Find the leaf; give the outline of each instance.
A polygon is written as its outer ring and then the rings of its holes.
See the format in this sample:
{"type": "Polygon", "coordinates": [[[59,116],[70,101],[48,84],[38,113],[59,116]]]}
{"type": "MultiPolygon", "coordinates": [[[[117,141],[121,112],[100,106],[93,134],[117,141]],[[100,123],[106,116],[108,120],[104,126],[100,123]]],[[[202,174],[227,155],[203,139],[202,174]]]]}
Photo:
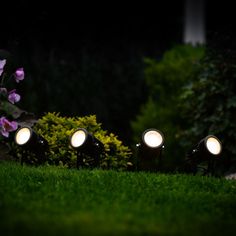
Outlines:
{"type": "Polygon", "coordinates": [[[34,114],[32,113],[30,113],[17,107],[17,106],[10,103],[6,101],[3,101],[1,104],[0,112],[2,110],[8,116],[10,116],[17,121],[20,126],[30,126],[30,127],[34,125],[37,121],[37,120],[34,114]]]}
{"type": "Polygon", "coordinates": [[[36,124],[38,120],[33,113],[24,112],[17,121],[20,126],[27,126],[31,127],[35,125],[36,124]]]}
{"type": "Polygon", "coordinates": [[[3,101],[1,104],[1,108],[0,108],[3,112],[4,111],[10,116],[15,119],[19,118],[22,114],[23,113],[26,111],[22,110],[15,105],[12,104],[6,101],[3,101]]]}
{"type": "Polygon", "coordinates": [[[8,143],[1,142],[1,137],[0,139],[0,160],[7,160],[12,159],[12,157],[9,153],[10,150],[8,145],[6,144],[8,143]]]}
{"type": "Polygon", "coordinates": [[[229,98],[227,102],[227,108],[231,108],[236,107],[236,96],[229,98]]]}

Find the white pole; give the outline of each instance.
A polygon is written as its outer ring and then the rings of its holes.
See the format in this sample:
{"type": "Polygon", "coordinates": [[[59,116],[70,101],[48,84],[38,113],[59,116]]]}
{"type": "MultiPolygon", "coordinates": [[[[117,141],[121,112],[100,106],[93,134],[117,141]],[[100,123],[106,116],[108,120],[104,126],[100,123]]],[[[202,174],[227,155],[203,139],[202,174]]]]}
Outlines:
{"type": "Polygon", "coordinates": [[[184,36],[183,34],[184,39],[184,43],[188,44],[189,43],[193,45],[202,44],[206,43],[205,28],[205,4],[204,0],[186,0],[185,3],[185,9],[184,30],[184,36]]]}

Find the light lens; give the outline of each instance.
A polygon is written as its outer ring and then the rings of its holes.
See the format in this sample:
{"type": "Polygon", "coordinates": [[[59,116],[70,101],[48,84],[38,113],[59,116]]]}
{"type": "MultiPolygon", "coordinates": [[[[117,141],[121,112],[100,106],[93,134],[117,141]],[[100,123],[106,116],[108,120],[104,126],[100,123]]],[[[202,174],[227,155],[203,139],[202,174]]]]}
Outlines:
{"type": "Polygon", "coordinates": [[[211,154],[216,155],[220,154],[222,148],[221,144],[218,139],[213,137],[209,137],[206,142],[206,145],[208,150],[211,154]]]}
{"type": "Polygon", "coordinates": [[[24,128],[20,128],[17,132],[15,138],[15,140],[18,145],[22,145],[26,144],[29,140],[31,136],[31,130],[29,128],[25,127],[24,128]]]}
{"type": "Polygon", "coordinates": [[[150,147],[155,148],[160,146],[163,142],[163,137],[159,132],[155,130],[151,130],[151,131],[146,132],[144,136],[144,142],[150,147]]]}
{"type": "Polygon", "coordinates": [[[77,148],[81,146],[85,142],[86,138],[86,134],[84,130],[80,130],[76,131],[72,136],[71,139],[71,146],[75,148],[77,148]]]}

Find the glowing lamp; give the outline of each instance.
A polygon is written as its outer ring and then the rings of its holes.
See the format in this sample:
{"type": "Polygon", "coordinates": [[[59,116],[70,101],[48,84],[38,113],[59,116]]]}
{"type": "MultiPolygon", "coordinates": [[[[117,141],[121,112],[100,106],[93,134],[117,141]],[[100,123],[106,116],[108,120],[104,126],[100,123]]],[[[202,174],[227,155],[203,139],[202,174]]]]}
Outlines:
{"type": "Polygon", "coordinates": [[[158,130],[154,129],[147,129],[149,130],[145,130],[142,135],[142,145],[146,145],[148,148],[157,149],[158,149],[163,146],[164,141],[164,137],[162,133],[158,130]]]}
{"type": "Polygon", "coordinates": [[[205,145],[209,153],[215,156],[220,155],[220,154],[222,150],[222,145],[218,138],[212,135],[207,136],[204,140],[205,144],[205,145]]]}
{"type": "Polygon", "coordinates": [[[79,168],[79,166],[86,166],[86,163],[89,163],[90,166],[98,166],[99,164],[100,155],[104,152],[104,146],[102,142],[101,142],[84,128],[79,128],[73,132],[70,138],[70,146],[77,150],[77,168],[79,168]]]}
{"type": "Polygon", "coordinates": [[[153,129],[148,129],[143,132],[142,135],[140,143],[136,145],[138,149],[138,160],[137,165],[138,169],[143,170],[155,171],[159,169],[161,164],[161,160],[162,150],[164,147],[164,136],[161,131],[151,128],[153,129]]]}
{"type": "Polygon", "coordinates": [[[221,156],[222,150],[222,145],[221,141],[215,136],[213,135],[209,135],[199,141],[188,153],[187,156],[187,160],[190,165],[193,172],[197,172],[197,168],[199,164],[206,162],[207,164],[207,170],[204,172],[214,174],[215,162],[221,156]]]}
{"type": "Polygon", "coordinates": [[[212,135],[209,135],[202,139],[194,146],[189,154],[189,157],[192,158],[196,159],[197,162],[206,161],[210,159],[208,158],[214,158],[220,155],[222,151],[222,145],[220,141],[216,136],[212,135]]]}
{"type": "Polygon", "coordinates": [[[32,130],[30,128],[26,127],[21,127],[23,128],[18,129],[15,136],[15,140],[16,144],[20,145],[21,146],[26,144],[30,139],[32,135],[32,130]]]}
{"type": "MultiPolygon", "coordinates": [[[[16,144],[21,147],[22,147],[23,150],[27,150],[34,153],[35,155],[39,157],[39,162],[43,162],[46,158],[45,153],[47,149],[48,145],[47,141],[42,137],[34,132],[31,127],[26,126],[22,126],[16,131],[14,139],[16,144]]],[[[21,163],[23,163],[23,159],[25,158],[21,158],[21,163]]]]}
{"type": "Polygon", "coordinates": [[[70,139],[70,143],[72,147],[76,149],[79,148],[85,144],[86,140],[88,140],[89,136],[88,132],[84,129],[81,128],[81,129],[76,130],[72,135],[70,139]]]}

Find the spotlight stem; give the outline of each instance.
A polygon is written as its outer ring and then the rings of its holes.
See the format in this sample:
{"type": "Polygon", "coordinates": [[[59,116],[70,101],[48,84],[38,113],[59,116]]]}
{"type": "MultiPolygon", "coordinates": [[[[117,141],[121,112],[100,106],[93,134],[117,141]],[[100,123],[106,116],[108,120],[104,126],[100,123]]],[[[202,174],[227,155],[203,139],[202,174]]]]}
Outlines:
{"type": "Polygon", "coordinates": [[[23,158],[23,154],[20,159],[20,163],[22,167],[23,166],[23,162],[24,162],[23,158]]]}
{"type": "Polygon", "coordinates": [[[83,166],[83,156],[81,152],[82,151],[77,151],[77,161],[76,165],[77,169],[78,169],[83,166]]]}
{"type": "Polygon", "coordinates": [[[214,169],[215,163],[213,159],[209,159],[208,164],[207,173],[213,175],[214,175],[214,171],[215,167],[214,169]]]}
{"type": "Polygon", "coordinates": [[[158,160],[159,158],[158,169],[161,170],[162,168],[162,160],[163,162],[162,157],[163,145],[162,148],[161,147],[159,156],[158,160]]]}

